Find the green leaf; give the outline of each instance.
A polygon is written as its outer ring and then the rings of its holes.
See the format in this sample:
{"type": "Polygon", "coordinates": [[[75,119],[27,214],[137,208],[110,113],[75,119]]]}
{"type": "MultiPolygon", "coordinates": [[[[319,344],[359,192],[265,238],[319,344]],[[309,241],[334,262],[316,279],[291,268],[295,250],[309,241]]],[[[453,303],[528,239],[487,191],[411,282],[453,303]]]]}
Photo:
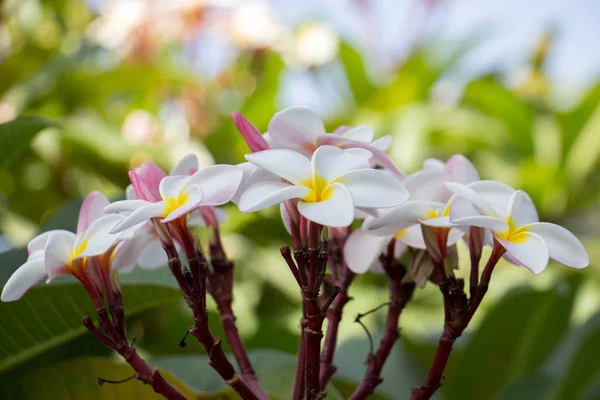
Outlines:
{"type": "MultiPolygon", "coordinates": [[[[36,287],[29,290],[23,298],[16,302],[0,303],[0,315],[2,315],[2,328],[0,332],[0,374],[24,362],[78,337],[87,332],[80,321],[84,315],[95,316],[95,311],[87,293],[79,283],[56,284],[36,287]]],[[[125,307],[128,316],[162,305],[178,301],[182,298],[179,290],[155,285],[142,284],[138,285],[123,285],[123,292],[125,307]]]]}
{"type": "Polygon", "coordinates": [[[501,390],[497,395],[493,397],[493,400],[519,400],[542,399],[548,399],[555,383],[555,379],[550,374],[542,372],[527,376],[518,381],[511,384],[501,390]]]}
{"type": "MultiPolygon", "coordinates": [[[[9,399],[32,400],[52,398],[65,400],[70,399],[76,400],[83,399],[89,400],[98,399],[134,399],[157,400],[165,398],[153,392],[151,387],[135,379],[119,384],[110,384],[98,385],[97,378],[101,377],[110,380],[121,380],[135,373],[129,365],[98,357],[79,357],[49,366],[36,369],[18,379],[3,386],[0,390],[2,398],[9,399]]],[[[226,397],[209,395],[198,396],[167,371],[160,371],[166,379],[189,399],[226,399],[226,397]]]]}
{"type": "Polygon", "coordinates": [[[540,367],[557,345],[568,329],[575,294],[580,281],[579,276],[562,282],[554,289],[542,292],[529,288],[518,289],[511,292],[487,315],[480,328],[474,333],[463,354],[447,373],[447,382],[443,387],[450,398],[471,399],[485,399],[496,393],[505,384],[516,381],[540,367]]]}
{"type": "Polygon", "coordinates": [[[0,124],[0,169],[5,168],[18,157],[21,153],[25,151],[36,134],[43,129],[54,125],[53,121],[40,117],[31,116],[27,117],[20,117],[11,121],[0,124]]]}
{"type": "MultiPolygon", "coordinates": [[[[296,355],[265,349],[250,351],[249,355],[261,383],[265,389],[274,399],[285,400],[292,398],[296,367],[296,355]]],[[[153,359],[153,365],[165,370],[173,372],[183,383],[187,384],[190,388],[199,392],[213,392],[226,393],[230,391],[218,374],[208,365],[208,360],[206,356],[177,356],[175,357],[165,357],[153,359]]],[[[338,400],[344,399],[334,386],[330,384],[326,389],[327,393],[327,399],[338,400]]],[[[234,361],[233,356],[229,356],[230,361],[234,361]]]]}

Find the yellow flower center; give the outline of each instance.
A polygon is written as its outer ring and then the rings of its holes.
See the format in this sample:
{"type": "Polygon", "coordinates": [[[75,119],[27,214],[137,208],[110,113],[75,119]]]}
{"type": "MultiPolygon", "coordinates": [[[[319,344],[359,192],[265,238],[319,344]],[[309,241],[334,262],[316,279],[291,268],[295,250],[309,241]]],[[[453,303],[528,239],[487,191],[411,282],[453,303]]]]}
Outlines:
{"type": "Polygon", "coordinates": [[[185,191],[181,191],[177,197],[168,197],[163,199],[165,203],[165,208],[164,215],[165,217],[175,210],[180,207],[187,202],[189,196],[185,191]]]}
{"type": "Polygon", "coordinates": [[[508,225],[508,230],[499,234],[496,234],[497,237],[502,240],[518,243],[522,243],[526,241],[528,236],[523,233],[528,232],[528,228],[525,226],[518,228],[515,227],[515,223],[511,216],[509,216],[505,219],[508,225]]]}
{"type": "Polygon", "coordinates": [[[314,175],[312,179],[303,181],[300,185],[307,187],[311,190],[309,194],[302,199],[303,201],[308,202],[320,202],[328,200],[332,194],[332,190],[330,186],[326,180],[318,175],[314,175]]]}
{"type": "Polygon", "coordinates": [[[73,259],[79,257],[88,246],[88,241],[82,241],[82,242],[76,245],[73,249],[71,255],[71,259],[73,259]]]}

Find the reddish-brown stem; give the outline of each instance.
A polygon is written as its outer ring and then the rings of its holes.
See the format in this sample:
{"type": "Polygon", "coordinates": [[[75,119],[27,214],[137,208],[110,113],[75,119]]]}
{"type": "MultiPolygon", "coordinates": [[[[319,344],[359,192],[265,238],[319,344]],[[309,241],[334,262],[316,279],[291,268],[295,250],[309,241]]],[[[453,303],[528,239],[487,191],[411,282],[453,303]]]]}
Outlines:
{"type": "MultiPolygon", "coordinates": [[[[493,269],[506,250],[495,240],[493,250],[487,262],[478,285],[472,289],[472,297],[468,302],[460,301],[465,297],[464,292],[455,279],[451,279],[444,273],[443,279],[440,283],[440,289],[444,297],[445,319],[443,332],[439,340],[436,352],[425,381],[421,386],[412,388],[411,400],[428,400],[440,387],[444,378],[443,374],[448,361],[455,341],[467,327],[487,291],[493,269]]],[[[443,266],[435,265],[438,270],[443,266]]]]}
{"type": "Polygon", "coordinates": [[[321,390],[324,390],[332,376],[336,373],[337,368],[333,363],[334,354],[337,343],[338,332],[344,306],[351,300],[348,294],[348,288],[356,275],[346,268],[344,272],[345,275],[339,287],[341,288],[340,292],[327,311],[328,326],[321,355],[321,363],[320,378],[321,390]]]}
{"type": "Polygon", "coordinates": [[[325,314],[321,312],[318,302],[318,292],[306,292],[304,295],[304,303],[306,306],[308,324],[304,331],[306,338],[306,394],[308,400],[318,400],[324,397],[320,389],[320,344],[323,337],[322,326],[324,320],[325,314]]]}
{"type": "Polygon", "coordinates": [[[382,370],[392,350],[395,343],[399,337],[398,323],[402,311],[412,297],[416,285],[412,282],[402,283],[402,278],[406,272],[398,263],[388,267],[390,298],[390,304],[387,315],[385,332],[375,353],[368,356],[368,365],[363,379],[348,400],[355,400],[364,399],[371,395],[375,389],[383,380],[380,376],[382,370]]]}
{"type": "Polygon", "coordinates": [[[125,360],[135,370],[137,379],[142,382],[151,386],[155,392],[170,400],[186,400],[187,398],[174,387],[167,382],[157,369],[150,368],[143,359],[139,356],[134,348],[128,344],[126,338],[115,332],[115,337],[112,332],[102,331],[96,328],[91,318],[87,316],[83,318],[83,325],[97,338],[108,347],[118,352],[125,360]]]}
{"type": "Polygon", "coordinates": [[[299,348],[298,353],[297,365],[296,374],[294,385],[293,400],[303,400],[305,392],[306,366],[306,339],[305,330],[307,327],[308,322],[304,315],[300,322],[301,328],[301,335],[299,348]]]}

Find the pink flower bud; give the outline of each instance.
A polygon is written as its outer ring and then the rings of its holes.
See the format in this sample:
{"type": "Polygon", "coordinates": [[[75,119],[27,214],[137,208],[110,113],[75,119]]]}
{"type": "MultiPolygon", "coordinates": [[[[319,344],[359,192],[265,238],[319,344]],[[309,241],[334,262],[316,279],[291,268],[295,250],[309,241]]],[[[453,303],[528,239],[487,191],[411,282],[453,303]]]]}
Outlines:
{"type": "Polygon", "coordinates": [[[256,152],[265,150],[269,149],[269,146],[265,139],[262,136],[260,132],[251,122],[238,112],[232,112],[231,114],[234,120],[235,125],[242,135],[244,139],[250,148],[251,152],[256,152]]]}
{"type": "Polygon", "coordinates": [[[139,199],[151,202],[157,202],[161,200],[159,189],[160,182],[166,175],[164,171],[159,167],[157,165],[150,162],[145,162],[138,168],[129,171],[129,176],[136,194],[139,199]]]}

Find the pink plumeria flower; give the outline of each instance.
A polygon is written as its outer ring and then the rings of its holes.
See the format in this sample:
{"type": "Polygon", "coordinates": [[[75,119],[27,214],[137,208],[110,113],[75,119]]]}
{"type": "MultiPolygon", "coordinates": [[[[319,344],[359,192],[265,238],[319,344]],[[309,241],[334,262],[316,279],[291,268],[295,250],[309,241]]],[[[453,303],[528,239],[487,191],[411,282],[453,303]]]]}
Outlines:
{"type": "Polygon", "coordinates": [[[118,236],[109,232],[122,220],[123,216],[113,215],[105,215],[102,210],[109,203],[105,196],[98,192],[94,192],[87,196],[82,205],[79,215],[77,234],[64,230],[53,230],[43,233],[32,239],[28,245],[29,256],[27,262],[17,269],[9,279],[4,288],[1,297],[2,301],[14,301],[22,297],[27,290],[46,277],[48,283],[59,274],[70,274],[76,277],[85,285],[93,284],[87,273],[88,260],[112,252],[116,249],[118,236]]]}
{"type": "Polygon", "coordinates": [[[400,204],[408,198],[408,192],[400,181],[386,172],[369,168],[368,161],[364,157],[360,157],[333,146],[321,146],[315,151],[310,160],[300,153],[285,149],[274,149],[246,155],[248,161],[284,180],[280,182],[264,182],[253,185],[243,193],[238,205],[242,212],[251,212],[292,199],[298,199],[297,208],[300,214],[309,220],[322,225],[334,227],[342,227],[350,225],[354,219],[356,208],[367,210],[390,207],[400,204]]]}
{"type": "Polygon", "coordinates": [[[569,267],[579,269],[586,267],[589,263],[589,257],[582,243],[568,230],[558,225],[540,222],[535,206],[528,194],[521,190],[515,190],[499,182],[489,181],[482,181],[466,185],[450,183],[445,184],[456,196],[450,208],[450,220],[455,224],[485,228],[492,232],[494,240],[506,250],[505,258],[514,264],[524,266],[535,274],[539,274],[545,270],[550,259],[569,267]]]}
{"type": "Polygon", "coordinates": [[[371,153],[374,163],[381,165],[400,177],[404,176],[385,152],[391,143],[390,135],[374,140],[373,129],[365,125],[352,128],[342,127],[337,129],[332,133],[327,133],[323,121],[317,113],[309,108],[303,107],[291,107],[276,113],[269,123],[268,132],[263,135],[244,117],[238,113],[232,114],[237,127],[248,144],[252,152],[261,151],[267,149],[288,149],[297,151],[309,157],[321,146],[326,145],[336,146],[345,149],[362,149],[371,153]]]}
{"type": "Polygon", "coordinates": [[[138,199],[120,201],[113,203],[104,210],[110,213],[129,213],[121,223],[115,228],[114,232],[120,232],[154,218],[159,218],[161,223],[167,223],[186,216],[192,211],[201,206],[214,206],[224,204],[230,200],[236,192],[244,173],[239,168],[229,165],[215,165],[200,169],[190,176],[184,175],[165,176],[160,168],[150,163],[145,163],[138,169],[130,172],[130,178],[138,199]]]}
{"type": "MultiPolygon", "coordinates": [[[[399,257],[410,247],[418,249],[425,249],[426,245],[420,224],[441,228],[452,228],[452,224],[448,220],[446,204],[453,194],[445,187],[444,182],[461,182],[468,183],[478,180],[479,176],[475,168],[469,160],[461,155],[454,155],[445,163],[436,159],[429,159],[425,161],[423,169],[407,177],[404,183],[410,194],[409,201],[391,209],[381,211],[379,217],[367,216],[362,228],[353,232],[346,241],[344,252],[349,268],[356,273],[363,273],[368,270],[379,269],[379,256],[384,251],[391,240],[395,238],[395,256],[399,257]]],[[[452,245],[463,236],[463,232],[457,229],[450,229],[447,238],[447,245],[452,245]]]]}

